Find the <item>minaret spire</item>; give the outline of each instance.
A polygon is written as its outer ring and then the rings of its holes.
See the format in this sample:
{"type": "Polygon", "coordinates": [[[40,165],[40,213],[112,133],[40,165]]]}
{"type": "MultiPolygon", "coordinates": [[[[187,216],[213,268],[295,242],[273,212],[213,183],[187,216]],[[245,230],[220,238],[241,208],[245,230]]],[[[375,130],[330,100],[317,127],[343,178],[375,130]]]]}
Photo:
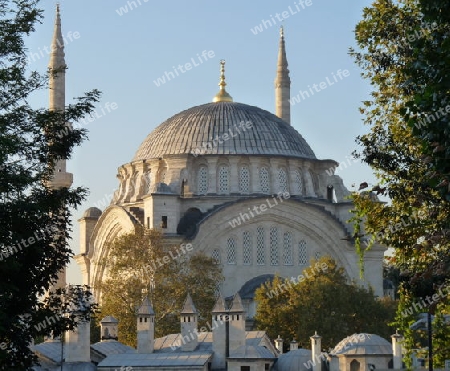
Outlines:
{"type": "Polygon", "coordinates": [[[64,44],[61,28],[61,21],[59,4],[56,5],[56,17],[52,42],[49,66],[50,74],[50,110],[58,110],[63,111],[65,106],[65,73],[66,65],[65,61],[64,44]]]}
{"type": "Polygon", "coordinates": [[[221,60],[220,62],[221,66],[220,72],[221,72],[219,85],[220,89],[219,93],[217,93],[213,99],[213,102],[233,102],[232,98],[225,89],[226,84],[225,77],[225,60],[221,60]]]}
{"type": "MultiPolygon", "coordinates": [[[[66,67],[64,49],[64,42],[61,30],[61,21],[59,4],[56,5],[56,17],[52,42],[49,66],[49,86],[50,90],[49,105],[49,110],[64,112],[65,108],[65,73],[66,67]]],[[[55,165],[55,169],[52,179],[48,182],[48,186],[53,189],[69,188],[73,182],[73,174],[66,172],[66,159],[59,159],[55,165]]],[[[59,272],[57,282],[53,285],[53,289],[62,288],[66,286],[66,269],[64,268],[59,272]]],[[[70,128],[70,123],[65,124],[70,128]]]]}
{"type": "Polygon", "coordinates": [[[283,25],[280,28],[280,39],[278,56],[277,73],[275,81],[275,95],[276,115],[285,121],[290,124],[290,85],[291,83],[289,75],[288,62],[287,62],[285,46],[284,32],[283,25]]]}

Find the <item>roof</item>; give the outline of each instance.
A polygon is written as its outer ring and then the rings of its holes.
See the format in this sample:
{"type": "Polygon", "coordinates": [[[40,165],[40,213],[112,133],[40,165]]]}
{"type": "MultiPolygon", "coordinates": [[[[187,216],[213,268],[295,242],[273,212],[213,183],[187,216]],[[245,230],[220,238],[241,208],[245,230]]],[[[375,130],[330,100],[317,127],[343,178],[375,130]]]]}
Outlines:
{"type": "Polygon", "coordinates": [[[100,371],[102,367],[151,367],[180,367],[181,370],[182,367],[203,366],[207,363],[212,356],[212,352],[195,351],[193,352],[161,353],[143,354],[121,354],[111,355],[98,364],[98,368],[100,371]]]}
{"type": "Polygon", "coordinates": [[[225,306],[225,301],[221,293],[217,299],[212,311],[213,315],[215,313],[226,313],[227,311],[227,310],[225,306]]]}
{"type": "Polygon", "coordinates": [[[197,310],[194,304],[190,295],[191,294],[188,294],[184,304],[183,308],[181,312],[181,315],[186,314],[197,314],[197,310]]]}
{"type": "Polygon", "coordinates": [[[379,336],[374,334],[360,333],[361,334],[354,334],[347,337],[338,343],[334,349],[332,350],[331,355],[337,355],[341,354],[350,355],[379,355],[392,354],[392,346],[390,342],[383,338],[379,336]]]}
{"type": "MultiPolygon", "coordinates": [[[[33,350],[36,354],[44,357],[49,360],[58,364],[61,360],[61,342],[58,340],[50,340],[33,346],[33,350]]],[[[65,358],[65,347],[63,350],[63,358],[65,358]]]]}
{"type": "Polygon", "coordinates": [[[274,370],[281,371],[305,371],[307,370],[312,371],[310,366],[309,369],[307,366],[311,365],[312,359],[312,354],[311,350],[303,349],[296,349],[298,350],[293,350],[279,356],[274,370]]]}
{"type": "Polygon", "coordinates": [[[227,358],[234,359],[276,359],[277,357],[266,348],[262,346],[252,346],[246,345],[238,348],[230,352],[230,356],[227,358]]]}
{"type": "Polygon", "coordinates": [[[233,299],[231,306],[229,310],[230,313],[243,313],[244,311],[244,310],[241,299],[239,293],[236,293],[233,299]]]}
{"type": "Polygon", "coordinates": [[[107,316],[103,318],[100,323],[106,323],[104,324],[109,323],[113,323],[118,324],[118,320],[115,318],[111,316],[107,316]]]}
{"type": "Polygon", "coordinates": [[[107,340],[109,341],[104,341],[95,343],[91,345],[91,349],[95,350],[96,351],[105,356],[108,356],[113,354],[134,353],[137,351],[134,348],[114,340],[107,340]]]}
{"type": "Polygon", "coordinates": [[[138,310],[138,314],[143,315],[155,315],[155,313],[148,297],[146,297],[143,301],[141,305],[138,310]]]}
{"type": "MultiPolygon", "coordinates": [[[[163,366],[170,367],[179,366],[192,367],[204,365],[213,356],[212,345],[212,332],[199,332],[198,337],[198,345],[195,351],[191,352],[185,352],[181,351],[182,338],[181,334],[172,334],[159,338],[155,339],[154,349],[154,353],[148,354],[129,353],[117,354],[112,354],[99,363],[98,367],[112,367],[119,368],[122,366],[139,367],[159,367],[163,366]]],[[[248,331],[246,334],[246,348],[231,356],[231,358],[255,358],[272,359],[276,357],[270,343],[267,348],[268,337],[264,331],[248,331]]]]}
{"type": "Polygon", "coordinates": [[[316,158],[314,153],[302,136],[290,125],[270,112],[257,107],[235,102],[216,102],[193,107],[179,113],[173,116],[161,124],[147,136],[138,149],[132,161],[138,161],[159,158],[165,155],[200,154],[273,155],[312,159],[316,158]],[[207,152],[197,152],[205,148],[207,152]]]}
{"type": "Polygon", "coordinates": [[[101,216],[102,212],[101,210],[95,207],[90,207],[84,212],[83,217],[84,218],[94,218],[98,219],[101,216]]]}

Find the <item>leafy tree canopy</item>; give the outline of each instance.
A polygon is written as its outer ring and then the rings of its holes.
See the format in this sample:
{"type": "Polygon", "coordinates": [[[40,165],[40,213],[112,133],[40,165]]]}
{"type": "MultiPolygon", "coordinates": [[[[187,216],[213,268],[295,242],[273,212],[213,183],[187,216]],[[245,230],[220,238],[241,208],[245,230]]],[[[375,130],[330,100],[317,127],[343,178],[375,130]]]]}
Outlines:
{"type": "Polygon", "coordinates": [[[256,299],[258,303],[257,312],[255,318],[258,329],[267,331],[270,337],[275,338],[279,335],[287,341],[296,340],[301,347],[310,348],[310,336],[314,335],[315,331],[322,336],[322,346],[325,351],[333,347],[344,338],[355,333],[373,333],[389,339],[392,331],[388,323],[394,319],[396,303],[388,299],[377,299],[373,292],[348,281],[343,268],[339,267],[334,260],[329,257],[323,257],[318,260],[312,260],[310,267],[305,270],[302,277],[292,280],[287,280],[277,277],[272,281],[261,286],[256,292],[256,299]]]}
{"type": "Polygon", "coordinates": [[[156,315],[155,336],[159,337],[172,333],[178,333],[180,329],[179,314],[189,292],[199,313],[199,328],[211,321],[211,311],[214,305],[216,297],[215,293],[223,278],[220,267],[214,260],[195,250],[195,246],[188,243],[177,246],[172,246],[165,244],[159,231],[137,227],[135,231],[117,238],[110,246],[106,267],[108,276],[101,285],[102,297],[102,316],[112,315],[119,320],[119,341],[132,346],[136,346],[136,312],[146,295],[150,297],[156,315]]]}
{"type": "MultiPolygon", "coordinates": [[[[36,91],[48,87],[49,76],[62,71],[50,71],[44,74],[28,70],[24,39],[35,30],[35,23],[42,21],[42,12],[38,7],[38,0],[0,0],[0,230],[0,366],[6,370],[28,369],[34,360],[29,345],[33,337],[48,335],[57,329],[72,328],[76,321],[71,316],[67,321],[60,316],[64,303],[72,300],[71,296],[56,294],[43,303],[40,298],[48,291],[58,274],[67,264],[73,254],[68,244],[70,229],[70,210],[80,204],[87,191],[82,188],[70,189],[64,188],[56,190],[49,187],[58,160],[70,158],[74,148],[86,138],[85,130],[67,130],[66,123],[78,121],[90,113],[99,97],[99,92],[95,90],[78,99],[63,112],[32,108],[29,103],[30,96],[36,91]],[[58,324],[37,331],[34,326],[49,316],[57,320],[58,324]]],[[[87,306],[85,314],[89,316],[90,310],[87,306]]]]}
{"type": "MultiPolygon", "coordinates": [[[[427,304],[422,310],[434,312],[438,309],[438,316],[448,312],[448,296],[438,295],[437,300],[430,303],[425,299],[450,284],[449,226],[450,220],[449,156],[450,152],[450,103],[449,99],[450,73],[450,3],[438,0],[375,0],[372,5],[364,9],[362,19],[357,25],[355,31],[358,50],[350,50],[356,62],[363,70],[362,75],[370,81],[373,89],[370,100],[363,102],[361,112],[370,131],[356,140],[363,148],[357,155],[375,171],[380,182],[367,191],[352,195],[356,206],[354,218],[356,236],[361,236],[363,228],[371,238],[368,248],[375,241],[396,249],[392,261],[401,272],[400,306],[396,324],[407,338],[406,345],[410,350],[415,346],[409,326],[416,320],[417,313],[411,316],[403,316],[401,312],[424,299],[427,304]],[[388,196],[390,200],[386,205],[371,197],[372,193],[388,196]]],[[[357,238],[357,246],[363,254],[362,242],[357,238]]],[[[368,184],[362,184],[361,189],[368,188],[368,184]]],[[[447,342],[450,330],[443,328],[447,333],[447,342]]]]}

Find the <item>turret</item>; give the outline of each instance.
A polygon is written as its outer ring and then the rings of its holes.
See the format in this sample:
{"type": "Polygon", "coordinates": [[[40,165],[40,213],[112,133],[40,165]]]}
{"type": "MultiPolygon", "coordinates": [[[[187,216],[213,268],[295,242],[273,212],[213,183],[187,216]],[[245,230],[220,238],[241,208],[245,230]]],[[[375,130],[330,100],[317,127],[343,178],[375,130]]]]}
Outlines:
{"type": "Polygon", "coordinates": [[[194,305],[190,294],[188,294],[183,308],[180,314],[181,329],[182,343],[182,351],[193,351],[197,348],[198,342],[198,331],[197,327],[198,323],[198,313],[194,305]]]}
{"type": "Polygon", "coordinates": [[[276,349],[277,349],[280,354],[283,354],[283,340],[279,334],[278,337],[274,340],[276,349]]]}
{"type": "Polygon", "coordinates": [[[280,38],[279,47],[277,68],[277,72],[275,82],[275,95],[276,115],[285,121],[290,124],[291,123],[290,108],[290,87],[291,83],[290,79],[287,59],[286,55],[284,33],[283,26],[280,29],[280,38]]]}
{"type": "Polygon", "coordinates": [[[231,307],[229,311],[229,346],[230,352],[246,345],[245,317],[245,312],[242,304],[240,294],[236,293],[233,299],[231,307]]]}
{"type": "Polygon", "coordinates": [[[212,348],[214,353],[212,365],[212,369],[225,369],[226,365],[226,359],[229,355],[228,340],[228,312],[225,306],[225,302],[221,294],[219,296],[212,311],[213,329],[212,327],[213,337],[213,344],[212,348]]]}
{"type": "MultiPolygon", "coordinates": [[[[90,363],[90,321],[86,320],[80,319],[75,329],[65,332],[65,363],[81,362],[90,363]]],[[[88,303],[80,302],[80,307],[74,310],[70,315],[73,315],[80,318],[85,310],[88,303]]]]}
{"type": "Polygon", "coordinates": [[[310,337],[311,341],[311,343],[312,359],[316,361],[314,362],[313,363],[313,370],[311,371],[321,371],[322,360],[321,343],[321,338],[322,338],[316,331],[314,335],[310,337]]]}
{"type": "Polygon", "coordinates": [[[104,317],[101,321],[101,342],[107,341],[118,340],[118,320],[115,318],[111,316],[106,316],[108,317],[104,317]]]}
{"type": "Polygon", "coordinates": [[[150,301],[147,296],[138,310],[137,321],[137,353],[153,353],[154,347],[154,331],[155,321],[154,323],[155,315],[150,301]]]}
{"type": "Polygon", "coordinates": [[[393,368],[398,370],[403,368],[402,358],[402,343],[404,339],[402,335],[398,334],[398,330],[394,335],[391,336],[392,340],[393,361],[393,368]]]}

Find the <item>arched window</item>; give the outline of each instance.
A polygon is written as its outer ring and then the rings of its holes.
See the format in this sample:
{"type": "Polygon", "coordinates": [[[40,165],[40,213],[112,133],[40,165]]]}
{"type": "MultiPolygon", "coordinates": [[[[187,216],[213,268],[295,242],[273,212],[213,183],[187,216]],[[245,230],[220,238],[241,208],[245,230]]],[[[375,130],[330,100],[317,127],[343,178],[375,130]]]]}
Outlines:
{"type": "Polygon", "coordinates": [[[240,193],[247,194],[249,193],[250,189],[250,172],[248,167],[243,165],[240,169],[239,179],[239,183],[240,193]]]}
{"type": "Polygon", "coordinates": [[[307,245],[305,240],[301,240],[298,245],[298,264],[301,265],[307,265],[308,261],[307,245]]]}
{"type": "Polygon", "coordinates": [[[292,240],[292,236],[290,232],[286,232],[284,233],[283,244],[283,255],[284,265],[293,265],[293,261],[292,240]]]}
{"type": "Polygon", "coordinates": [[[278,242],[278,228],[274,227],[270,227],[270,265],[275,266],[279,264],[278,242]]]}
{"type": "Polygon", "coordinates": [[[251,265],[252,263],[252,241],[250,232],[244,230],[243,235],[243,264],[246,265],[251,265]]]}
{"type": "Polygon", "coordinates": [[[257,234],[256,257],[256,261],[257,265],[265,265],[265,237],[264,228],[262,227],[258,227],[257,230],[257,234]]]}
{"type": "Polygon", "coordinates": [[[281,192],[286,192],[288,191],[287,180],[287,174],[285,169],[284,168],[280,168],[278,171],[278,191],[281,192]]]}
{"type": "Polygon", "coordinates": [[[234,238],[231,237],[227,239],[227,263],[230,264],[236,264],[236,242],[234,238]]]}
{"type": "Polygon", "coordinates": [[[203,195],[207,194],[208,188],[208,170],[206,166],[201,166],[198,171],[197,184],[197,190],[198,194],[203,195]]]}
{"type": "Polygon", "coordinates": [[[219,168],[219,194],[228,194],[229,192],[229,167],[226,165],[221,165],[219,168]]]}
{"type": "Polygon", "coordinates": [[[298,195],[303,195],[304,191],[303,190],[303,183],[301,171],[297,170],[295,172],[295,177],[296,191],[298,195]]]}
{"type": "Polygon", "coordinates": [[[261,167],[259,172],[260,178],[260,184],[261,192],[266,193],[266,194],[270,193],[270,185],[269,172],[267,168],[265,167],[261,167]]]}
{"type": "Polygon", "coordinates": [[[211,256],[216,262],[216,264],[220,264],[221,262],[221,257],[220,250],[218,249],[214,249],[212,252],[211,256]]]}

